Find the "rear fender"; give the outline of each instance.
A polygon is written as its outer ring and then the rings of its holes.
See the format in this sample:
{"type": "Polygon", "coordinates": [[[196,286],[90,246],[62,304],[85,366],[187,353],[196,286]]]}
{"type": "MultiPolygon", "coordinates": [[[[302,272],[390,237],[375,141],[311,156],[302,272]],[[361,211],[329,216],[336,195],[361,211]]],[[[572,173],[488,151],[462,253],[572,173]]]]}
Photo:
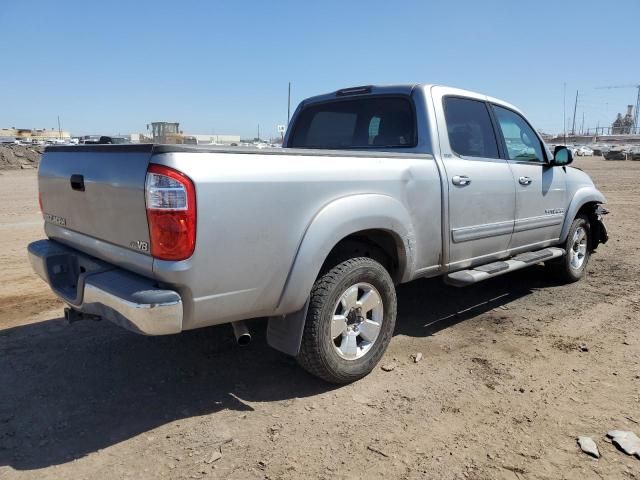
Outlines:
{"type": "Polygon", "coordinates": [[[401,240],[404,251],[399,277],[401,281],[405,281],[410,277],[414,263],[415,241],[410,217],[404,206],[397,200],[387,195],[375,194],[360,194],[339,198],[326,205],[316,214],[307,228],[297,251],[277,308],[276,314],[286,314],[301,309],[307,298],[324,262],[335,245],[341,240],[349,235],[363,230],[376,229],[388,230],[401,240]]]}
{"type": "Polygon", "coordinates": [[[397,200],[389,196],[377,194],[360,194],[341,198],[333,201],[322,208],[313,219],[307,229],[300,244],[280,299],[275,316],[270,317],[267,333],[267,340],[270,346],[287,354],[294,356],[298,354],[305,323],[310,291],[326,259],[333,248],[342,239],[356,232],[373,229],[381,229],[390,231],[403,241],[404,255],[398,257],[405,259],[399,267],[401,281],[409,279],[414,268],[415,241],[410,216],[402,204],[397,200]]]}

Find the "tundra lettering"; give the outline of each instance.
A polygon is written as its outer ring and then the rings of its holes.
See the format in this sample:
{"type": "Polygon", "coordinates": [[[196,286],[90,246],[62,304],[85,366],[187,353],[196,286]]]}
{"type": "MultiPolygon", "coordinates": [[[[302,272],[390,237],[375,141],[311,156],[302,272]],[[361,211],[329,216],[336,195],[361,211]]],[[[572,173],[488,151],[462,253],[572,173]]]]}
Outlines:
{"type": "Polygon", "coordinates": [[[62,217],[55,215],[44,213],[43,216],[45,221],[58,225],[63,226],[67,225],[66,224],[66,219],[62,217]]]}
{"type": "Polygon", "coordinates": [[[554,214],[560,214],[564,213],[565,209],[563,208],[552,208],[550,209],[545,209],[545,214],[551,215],[554,214]]]}

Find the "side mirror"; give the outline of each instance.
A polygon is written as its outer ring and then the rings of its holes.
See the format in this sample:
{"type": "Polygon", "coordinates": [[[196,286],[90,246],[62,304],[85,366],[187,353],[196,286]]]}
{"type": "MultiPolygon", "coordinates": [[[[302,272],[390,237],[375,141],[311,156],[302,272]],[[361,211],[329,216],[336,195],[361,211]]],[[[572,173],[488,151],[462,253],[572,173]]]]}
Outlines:
{"type": "Polygon", "coordinates": [[[554,157],[551,163],[552,166],[564,166],[569,164],[573,162],[573,157],[572,153],[569,149],[564,146],[556,146],[554,150],[554,157]]]}

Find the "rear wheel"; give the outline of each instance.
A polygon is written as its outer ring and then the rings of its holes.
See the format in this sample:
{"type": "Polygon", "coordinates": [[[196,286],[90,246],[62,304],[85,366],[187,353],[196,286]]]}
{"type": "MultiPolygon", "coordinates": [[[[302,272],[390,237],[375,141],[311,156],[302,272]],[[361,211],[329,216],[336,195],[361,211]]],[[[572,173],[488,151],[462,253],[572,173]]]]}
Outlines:
{"type": "Polygon", "coordinates": [[[369,258],[361,257],[343,261],[318,278],[313,287],[300,350],[296,361],[309,372],[329,382],[342,384],[351,382],[366,376],[376,365],[383,355],[391,339],[396,319],[397,301],[393,282],[387,270],[379,263],[369,258]]]}
{"type": "Polygon", "coordinates": [[[562,258],[547,264],[547,268],[556,278],[565,283],[570,283],[575,282],[584,277],[590,256],[590,226],[589,219],[583,215],[578,215],[574,220],[569,230],[566,242],[564,246],[566,253],[562,258]]]}

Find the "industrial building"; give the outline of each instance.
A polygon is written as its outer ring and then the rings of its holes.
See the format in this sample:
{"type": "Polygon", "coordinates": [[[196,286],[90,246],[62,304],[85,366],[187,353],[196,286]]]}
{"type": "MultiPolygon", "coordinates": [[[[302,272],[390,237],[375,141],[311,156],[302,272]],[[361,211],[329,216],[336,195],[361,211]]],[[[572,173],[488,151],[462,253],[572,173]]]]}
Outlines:
{"type": "MultiPolygon", "coordinates": [[[[149,125],[151,126],[152,139],[154,143],[167,144],[186,144],[209,145],[230,145],[240,143],[240,135],[197,134],[184,133],[180,128],[179,122],[153,122],[149,125]]],[[[148,124],[147,129],[150,129],[148,124]]]]}
{"type": "Polygon", "coordinates": [[[206,134],[184,134],[184,143],[189,144],[205,145],[209,144],[218,145],[225,145],[240,144],[240,135],[228,135],[206,134]]]}
{"type": "MultiPolygon", "coordinates": [[[[182,132],[180,131],[178,122],[152,122],[151,125],[152,138],[154,143],[167,144],[180,144],[184,143],[182,140],[182,132]]],[[[147,129],[149,129],[149,125],[147,125],[147,129]]]]}
{"type": "Polygon", "coordinates": [[[72,137],[69,132],[61,130],[49,129],[34,129],[16,128],[12,127],[10,128],[0,128],[0,137],[9,137],[24,141],[39,142],[43,142],[57,140],[68,140],[72,137]]]}
{"type": "Polygon", "coordinates": [[[611,132],[615,135],[618,134],[629,134],[633,133],[634,127],[633,105],[627,105],[627,114],[623,117],[621,113],[618,113],[616,120],[612,124],[611,132]]]}

